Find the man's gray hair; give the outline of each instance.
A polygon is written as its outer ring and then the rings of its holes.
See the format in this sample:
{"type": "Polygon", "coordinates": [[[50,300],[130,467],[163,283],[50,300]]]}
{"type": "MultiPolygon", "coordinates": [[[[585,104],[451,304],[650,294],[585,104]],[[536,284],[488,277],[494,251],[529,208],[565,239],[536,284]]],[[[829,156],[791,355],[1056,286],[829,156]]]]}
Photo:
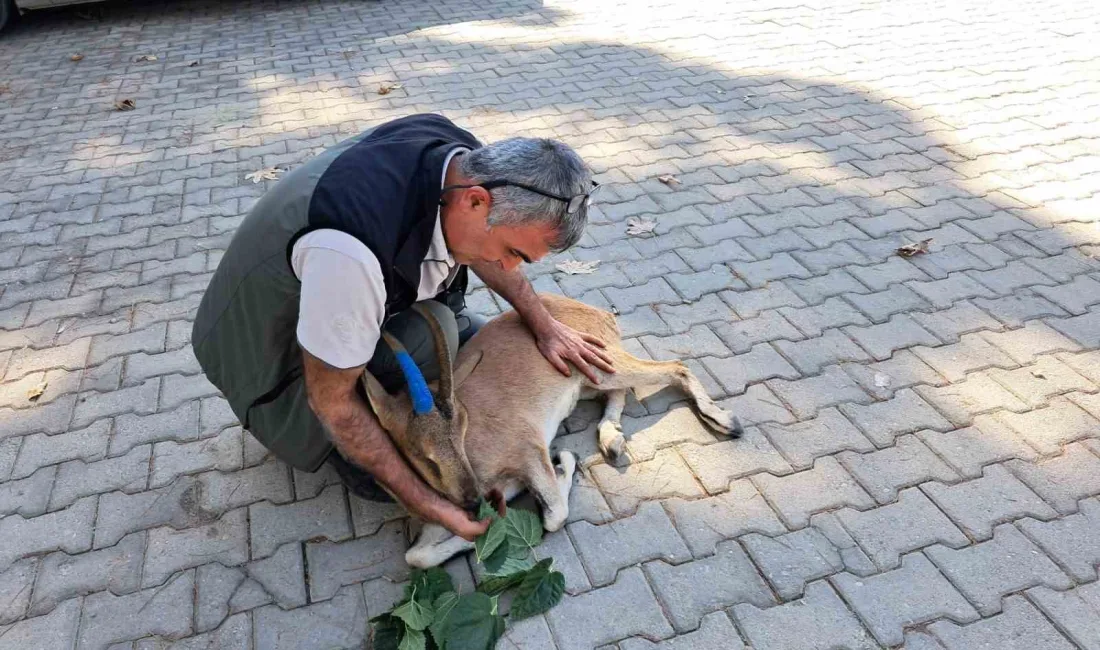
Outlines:
{"type": "MultiPolygon", "coordinates": [[[[516,137],[493,143],[470,152],[460,158],[459,169],[474,184],[500,179],[526,184],[560,197],[570,197],[591,192],[591,172],[577,153],[567,145],[553,139],[516,137]]],[[[488,218],[489,225],[525,225],[537,223],[551,226],[556,234],[549,247],[556,252],[570,247],[580,239],[587,221],[587,205],[582,205],[574,214],[567,214],[567,203],[516,186],[504,186],[490,190],[493,201],[488,218]]]]}

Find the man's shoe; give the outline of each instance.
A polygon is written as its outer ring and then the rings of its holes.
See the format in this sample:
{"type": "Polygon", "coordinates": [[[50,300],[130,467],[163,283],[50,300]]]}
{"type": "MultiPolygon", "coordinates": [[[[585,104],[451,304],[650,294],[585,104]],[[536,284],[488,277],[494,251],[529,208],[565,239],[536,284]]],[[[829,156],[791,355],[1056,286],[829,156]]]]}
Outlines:
{"type": "Polygon", "coordinates": [[[379,485],[371,475],[346,459],[334,449],[325,462],[332,466],[342,482],[350,492],[366,500],[378,502],[394,502],[393,498],[379,485]]]}

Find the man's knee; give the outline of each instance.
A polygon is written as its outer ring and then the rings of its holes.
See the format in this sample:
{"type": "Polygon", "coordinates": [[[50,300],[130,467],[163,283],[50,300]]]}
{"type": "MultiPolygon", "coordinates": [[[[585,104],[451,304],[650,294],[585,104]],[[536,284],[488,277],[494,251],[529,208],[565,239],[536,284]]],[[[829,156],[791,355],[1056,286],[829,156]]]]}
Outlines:
{"type": "MultiPolygon", "coordinates": [[[[394,315],[386,324],[384,330],[401,342],[429,382],[439,378],[440,366],[431,327],[422,315],[412,308],[394,315]]],[[[396,392],[405,383],[393,352],[381,339],[367,368],[389,392],[396,392]]],[[[418,302],[438,321],[443,332],[452,362],[459,346],[459,328],[454,312],[444,304],[434,300],[418,302]]]]}

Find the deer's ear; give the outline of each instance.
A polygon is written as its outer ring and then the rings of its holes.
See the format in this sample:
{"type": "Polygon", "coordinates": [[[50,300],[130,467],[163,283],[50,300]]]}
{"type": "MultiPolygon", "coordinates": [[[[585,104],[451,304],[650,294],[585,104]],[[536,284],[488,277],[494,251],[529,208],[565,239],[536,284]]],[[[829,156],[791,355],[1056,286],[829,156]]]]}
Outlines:
{"type": "Polygon", "coordinates": [[[455,372],[453,384],[456,388],[461,385],[466,378],[470,375],[480,362],[483,356],[483,351],[478,351],[465,357],[459,364],[455,372]]]}
{"type": "Polygon", "coordinates": [[[402,402],[387,392],[373,375],[368,371],[364,370],[361,378],[370,406],[384,428],[391,431],[397,429],[397,424],[407,418],[402,402]]]}

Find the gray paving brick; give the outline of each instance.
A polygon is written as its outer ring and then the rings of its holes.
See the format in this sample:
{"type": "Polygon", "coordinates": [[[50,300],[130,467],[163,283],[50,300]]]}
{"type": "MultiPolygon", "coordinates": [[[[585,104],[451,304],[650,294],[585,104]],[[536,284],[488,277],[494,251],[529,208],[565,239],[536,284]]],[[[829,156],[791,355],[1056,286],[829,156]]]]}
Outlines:
{"type": "Polygon", "coordinates": [[[1029,603],[1021,595],[1006,598],[1003,614],[963,626],[947,621],[935,622],[928,629],[942,641],[947,650],[1025,650],[1031,648],[1042,648],[1052,650],[1070,650],[1074,647],[1029,603]]]}
{"type": "Polygon", "coordinates": [[[1039,322],[1029,322],[1023,328],[997,333],[984,333],[980,335],[1002,350],[1020,364],[1029,364],[1033,362],[1036,356],[1058,351],[1065,351],[1074,352],[1080,349],[1077,344],[1050,328],[1047,324],[1039,322]]]}
{"type": "Polygon", "coordinates": [[[10,480],[12,471],[16,464],[21,447],[24,441],[24,437],[14,437],[0,441],[0,482],[10,480]]]}
{"type": "Polygon", "coordinates": [[[25,436],[11,475],[12,480],[29,476],[42,467],[60,463],[70,460],[81,459],[87,462],[102,458],[106,449],[110,420],[101,420],[86,428],[56,435],[49,435],[41,433],[25,436]]]}
{"type": "Polygon", "coordinates": [[[646,306],[656,303],[676,304],[682,302],[678,295],[668,282],[662,278],[656,278],[642,285],[621,289],[611,287],[603,290],[604,296],[618,309],[619,313],[626,314],[641,306],[646,306]]]}
{"type": "Polygon", "coordinates": [[[591,579],[593,585],[599,587],[613,582],[619,569],[661,557],[672,562],[681,562],[690,558],[690,553],[660,504],[651,502],[642,504],[633,516],[598,526],[583,521],[569,525],[569,532],[575,542],[578,553],[591,579]]]}
{"type": "Polygon", "coordinates": [[[774,474],[785,474],[792,471],[791,466],[757,427],[751,427],[740,438],[704,446],[692,444],[683,445],[679,449],[680,454],[709,494],[715,494],[725,491],[732,480],[766,470],[774,474]]]}
{"type": "Polygon", "coordinates": [[[745,283],[731,272],[727,266],[721,265],[716,265],[708,269],[692,273],[670,273],[665,276],[671,284],[684,300],[692,301],[700,299],[703,295],[728,289],[746,289],[745,283]]]}
{"type": "Polygon", "coordinates": [[[124,454],[134,447],[143,444],[165,440],[186,441],[197,439],[199,435],[199,403],[189,402],[176,409],[148,415],[124,414],[115,418],[114,433],[110,441],[110,455],[124,454]]]}
{"type": "Polygon", "coordinates": [[[1000,268],[984,271],[973,271],[969,272],[970,277],[991,290],[998,295],[1009,295],[1025,287],[1032,287],[1038,285],[1054,285],[1055,281],[1033,268],[1020,261],[1013,261],[1000,268]]]}
{"type": "Polygon", "coordinates": [[[167,577],[179,571],[215,561],[227,566],[238,565],[248,560],[247,511],[242,508],[227,513],[215,522],[205,525],[178,531],[170,527],[161,527],[149,531],[143,574],[143,586],[149,587],[162,584],[167,577]]]}
{"type": "Polygon", "coordinates": [[[780,281],[769,282],[765,287],[750,290],[732,291],[723,291],[720,295],[723,300],[731,306],[742,319],[750,319],[756,317],[762,312],[781,307],[799,307],[805,305],[802,299],[788,288],[784,282],[780,281]]]}
{"type": "Polygon", "coordinates": [[[177,575],[165,585],[123,596],[115,596],[108,592],[102,592],[89,596],[85,599],[78,643],[80,647],[103,648],[115,643],[155,635],[171,639],[177,639],[190,635],[193,631],[192,616],[193,606],[194,572],[188,571],[177,575]]]}
{"type": "Polygon", "coordinates": [[[841,330],[831,329],[819,337],[796,342],[778,341],[774,346],[804,375],[818,374],[824,366],[845,361],[862,361],[869,360],[868,355],[841,330]]]}
{"type": "Polygon", "coordinates": [[[248,577],[261,586],[265,592],[271,596],[276,604],[287,609],[301,606],[307,603],[306,584],[303,552],[299,543],[290,543],[282,546],[272,555],[264,559],[251,562],[244,566],[248,577]]]}
{"type": "Polygon", "coordinates": [[[283,650],[302,650],[361,647],[367,636],[366,609],[362,590],[359,585],[342,588],[332,599],[291,610],[286,610],[274,605],[259,608],[253,615],[255,647],[283,650]]]}
{"type": "Polygon", "coordinates": [[[1078,443],[1065,446],[1063,455],[1054,458],[1042,459],[1035,462],[1011,461],[1005,464],[1012,472],[1058,511],[1064,514],[1069,514],[1077,511],[1077,502],[1081,499],[1100,494],[1100,457],[1092,453],[1084,446],[1078,443]]]}
{"type": "Polygon", "coordinates": [[[1058,514],[1003,467],[997,464],[985,468],[982,477],[951,486],[934,483],[926,483],[921,488],[951,519],[971,537],[978,540],[990,539],[994,525],[1029,515],[1047,521],[1058,514]]]}
{"type": "Polygon", "coordinates": [[[812,467],[815,459],[844,450],[871,451],[874,447],[847,418],[834,408],[820,410],[816,418],[788,425],[763,424],[760,428],[794,467],[799,469],[812,467]]]}
{"type": "Polygon", "coordinates": [[[1037,456],[1036,452],[1001,422],[989,416],[981,416],[975,420],[975,426],[943,432],[923,431],[917,433],[918,437],[959,473],[967,477],[980,477],[984,466],[1010,459],[1033,459],[1037,456]]]}
{"type": "Polygon", "coordinates": [[[707,358],[702,359],[703,364],[729,394],[736,395],[743,393],[749,384],[775,377],[793,379],[799,376],[797,370],[793,367],[768,344],[760,344],[753,347],[751,351],[736,357],[723,359],[707,358]]]}
{"type": "Polygon", "coordinates": [[[970,425],[975,416],[1001,409],[1005,409],[1018,412],[1027,410],[1028,406],[991,379],[988,375],[979,372],[970,374],[965,381],[942,387],[917,386],[914,390],[955,425],[960,427],[970,425]]]}
{"type": "Polygon", "coordinates": [[[77,400],[73,413],[71,426],[77,428],[84,427],[100,418],[128,413],[149,414],[155,412],[160,388],[160,378],[153,378],[139,385],[107,393],[90,392],[81,394],[77,400]]]}
{"type": "Polygon", "coordinates": [[[201,437],[205,438],[221,432],[228,427],[239,425],[238,418],[229,405],[228,401],[221,396],[205,397],[200,402],[200,425],[201,437]]]}
{"type": "Polygon", "coordinates": [[[795,279],[790,279],[783,281],[794,293],[800,297],[809,305],[817,305],[828,298],[845,294],[866,294],[869,290],[844,269],[835,269],[826,274],[805,280],[795,279]]]}
{"type": "Polygon", "coordinates": [[[70,648],[75,646],[82,604],[80,599],[69,599],[48,614],[33,618],[28,618],[9,626],[0,626],[0,631],[4,636],[5,647],[16,648],[26,648],[33,647],[44,639],[52,639],[59,647],[70,648]]]}
{"type": "Polygon", "coordinates": [[[803,595],[806,584],[812,581],[844,570],[845,566],[840,554],[827,538],[814,528],[809,528],[775,537],[769,537],[755,533],[744,536],[741,540],[749,554],[764,576],[783,600],[792,600],[803,595]]]}
{"type": "Polygon", "coordinates": [[[944,279],[925,282],[914,281],[906,283],[908,286],[937,308],[947,308],[957,301],[965,299],[982,297],[991,298],[996,296],[995,292],[976,282],[972,278],[961,273],[955,273],[944,279]]]}
{"type": "Polygon", "coordinates": [[[1094,498],[1081,501],[1077,513],[1053,521],[1043,522],[1030,519],[1021,520],[1018,524],[1027,536],[1034,541],[1078,582],[1091,582],[1097,579],[1097,565],[1100,565],[1100,548],[1094,543],[1100,530],[1100,501],[1094,498]]]}
{"type": "Polygon", "coordinates": [[[865,578],[842,574],[833,578],[834,584],[881,644],[893,646],[904,642],[903,628],[948,616],[953,620],[967,622],[977,620],[980,616],[922,554],[912,554],[904,557],[899,568],[876,576],[865,578]]]}
{"type": "Polygon", "coordinates": [[[1070,314],[1077,315],[1085,314],[1089,307],[1100,302],[1100,283],[1087,276],[1080,276],[1069,282],[1050,287],[1044,286],[1038,286],[1034,288],[1035,292],[1061,307],[1070,314]]]}
{"type": "Polygon", "coordinates": [[[869,403],[872,399],[855,381],[838,366],[831,366],[819,375],[795,381],[769,380],[766,385],[789,406],[792,412],[799,418],[810,418],[821,409],[846,402],[869,403]]]}
{"type": "Polygon", "coordinates": [[[650,562],[645,565],[645,570],[658,597],[663,604],[675,629],[682,632],[697,628],[703,614],[744,602],[766,607],[774,602],[773,597],[746,554],[736,542],[724,542],[718,544],[715,555],[674,567],[660,561],[650,562]],[[708,584],[712,587],[702,591],[696,587],[700,584],[708,584]]]}
{"type": "Polygon", "coordinates": [[[968,373],[993,367],[1006,368],[1013,368],[1018,366],[1013,359],[990,344],[978,334],[962,335],[958,343],[930,348],[921,346],[913,348],[912,352],[951,382],[958,382],[966,379],[968,373]]]}
{"type": "Polygon", "coordinates": [[[731,483],[729,492],[713,497],[691,501],[680,499],[671,499],[665,502],[671,518],[695,557],[705,557],[713,554],[718,543],[752,531],[770,535],[780,534],[786,531],[773,510],[750,482],[742,480],[731,483]]]}
{"type": "Polygon", "coordinates": [[[628,636],[639,635],[655,638],[664,638],[672,635],[673,631],[664,617],[659,606],[640,569],[625,569],[613,585],[575,596],[566,596],[561,603],[547,614],[547,619],[559,649],[590,649],[628,636]]]}
{"type": "Polygon", "coordinates": [[[736,262],[730,263],[736,275],[746,281],[750,287],[760,288],[772,281],[790,277],[799,278],[809,278],[814,274],[800,264],[788,253],[777,253],[766,260],[755,262],[736,262]]]}
{"type": "Polygon", "coordinates": [[[27,519],[17,515],[0,519],[0,537],[6,540],[0,551],[0,570],[5,569],[14,561],[26,556],[60,549],[71,554],[87,551],[91,546],[92,525],[96,515],[96,497],[88,497],[78,501],[67,509],[27,519]]]}
{"type": "Polygon", "coordinates": [[[705,325],[697,325],[685,333],[665,337],[643,336],[639,340],[650,353],[653,359],[681,359],[708,356],[722,357],[729,356],[730,352],[718,337],[705,325]]]}
{"type": "Polygon", "coordinates": [[[0,609],[0,625],[12,623],[24,617],[26,613],[35,579],[36,559],[32,558],[17,562],[4,571],[0,571],[0,601],[3,605],[0,609]]]}
{"type": "MultiPolygon", "coordinates": [[[[592,588],[592,584],[581,560],[577,550],[567,531],[563,529],[550,533],[545,533],[542,542],[534,551],[535,557],[539,559],[553,558],[553,565],[555,569],[563,573],[565,577],[565,590],[572,594],[581,593],[592,588]]],[[[463,566],[468,566],[463,558],[457,558],[463,566]]]]}
{"type": "MultiPolygon", "coordinates": [[[[306,544],[305,551],[310,573],[309,591],[312,602],[330,599],[337,595],[342,587],[378,577],[386,577],[396,582],[404,581],[408,575],[408,567],[405,563],[404,555],[406,547],[403,522],[392,522],[382,526],[378,533],[371,536],[342,542],[312,541],[306,544]]],[[[283,535],[284,540],[299,539],[302,535],[294,537],[283,535]]],[[[253,554],[258,555],[255,548],[255,533],[253,539],[253,554]]]]}
{"type": "Polygon", "coordinates": [[[650,334],[658,336],[665,336],[671,333],[668,324],[660,318],[655,310],[655,306],[645,306],[617,318],[617,322],[624,337],[633,337],[644,334],[650,334]]]}
{"type": "Polygon", "coordinates": [[[894,446],[870,453],[859,454],[851,452],[844,452],[837,455],[839,461],[879,503],[890,503],[895,500],[899,489],[914,486],[933,479],[943,482],[953,482],[960,476],[916,437],[910,434],[896,437],[894,446]]]}
{"type": "Polygon", "coordinates": [[[166,485],[180,475],[214,469],[225,472],[241,469],[243,456],[242,447],[242,431],[238,428],[231,428],[214,437],[182,444],[173,441],[159,442],[153,446],[152,471],[150,475],[150,487],[158,487],[166,485]]]}
{"type": "Polygon", "coordinates": [[[845,293],[844,298],[851,303],[874,323],[884,323],[894,314],[932,308],[931,304],[907,286],[898,284],[891,286],[885,290],[867,294],[855,293],[845,293]]]}
{"type": "Polygon", "coordinates": [[[738,239],[738,243],[747,250],[758,260],[764,260],[779,252],[786,252],[800,250],[804,251],[813,250],[815,247],[797,234],[794,230],[784,229],[770,235],[762,237],[742,237],[738,239]]]}
{"type": "Polygon", "coordinates": [[[760,474],[752,478],[762,495],[772,504],[788,526],[795,529],[804,527],[813,513],[847,505],[859,508],[873,507],[874,502],[843,469],[833,457],[823,457],[816,460],[813,469],[782,477],[760,474]]]}
{"type": "Polygon", "coordinates": [[[88,356],[88,366],[95,366],[115,356],[123,356],[141,352],[151,354],[156,354],[163,351],[167,324],[159,323],[146,328],[120,335],[100,335],[91,339],[91,347],[88,356]]]}
{"type": "Polygon", "coordinates": [[[139,353],[130,355],[126,358],[126,370],[123,381],[123,385],[134,385],[154,376],[176,373],[185,374],[195,374],[201,371],[190,345],[173,351],[156,354],[139,353]]]}
{"type": "Polygon", "coordinates": [[[62,552],[52,553],[44,557],[38,570],[33,599],[29,609],[30,615],[35,616],[47,613],[69,598],[109,589],[113,593],[120,595],[134,592],[140,588],[142,561],[145,549],[145,535],[136,534],[128,536],[110,548],[73,555],[62,552]]]}
{"type": "Polygon", "coordinates": [[[1098,331],[1100,327],[1100,307],[1092,307],[1090,311],[1082,315],[1061,319],[1047,319],[1050,325],[1078,343],[1093,349],[1100,347],[1100,335],[1098,331]]]}
{"type": "Polygon", "coordinates": [[[1059,453],[1064,444],[1095,436],[1100,424],[1097,420],[1078,404],[1064,397],[1051,398],[1048,408],[1035,409],[1024,413],[999,413],[998,418],[1011,428],[1017,435],[1044,454],[1050,455],[1059,453]]]}
{"type": "Polygon", "coordinates": [[[38,516],[46,512],[50,493],[53,486],[57,472],[55,467],[43,467],[28,477],[0,484],[0,516],[4,516],[14,513],[27,518],[38,516]]]}
{"type": "Polygon", "coordinates": [[[729,617],[723,612],[716,612],[703,616],[698,630],[656,643],[636,637],[620,642],[619,647],[623,650],[744,650],[744,644],[731,623],[729,617]]]}
{"type": "Polygon", "coordinates": [[[66,344],[36,349],[26,348],[15,351],[10,360],[7,372],[4,376],[6,381],[18,379],[28,374],[58,368],[63,368],[67,370],[79,370],[84,367],[91,341],[87,338],[81,338],[66,344]]]}
{"type": "Polygon", "coordinates": [[[863,365],[843,364],[843,369],[856,380],[865,391],[879,399],[886,399],[894,395],[897,390],[920,384],[939,386],[947,383],[940,375],[908,350],[897,351],[890,360],[863,365]]]}
{"type": "MultiPolygon", "coordinates": [[[[181,650],[204,650],[208,648],[217,648],[227,650],[249,650],[252,646],[252,628],[251,619],[245,614],[238,614],[231,617],[216,630],[184,639],[176,643],[175,647],[181,650]]],[[[141,650],[154,650],[157,641],[139,641],[135,646],[141,650]]]]}
{"type": "Polygon", "coordinates": [[[1068,313],[1048,300],[1028,289],[1021,291],[1017,294],[995,299],[977,299],[973,301],[975,305],[986,311],[1009,327],[1022,327],[1026,321],[1048,316],[1064,316],[1068,313]]]}
{"type": "Polygon", "coordinates": [[[720,406],[735,414],[745,426],[766,422],[789,423],[795,420],[793,415],[774,394],[764,384],[756,384],[747,388],[743,395],[719,401],[720,406]]]}
{"type": "Polygon", "coordinates": [[[660,316],[668,325],[672,333],[684,333],[696,325],[713,322],[728,322],[738,320],[733,310],[715,295],[705,295],[695,303],[680,305],[656,305],[655,309],[660,316]]]}
{"type": "MultiPolygon", "coordinates": [[[[1081,648],[1088,650],[1095,650],[1100,647],[1100,588],[1096,583],[1065,591],[1054,591],[1046,587],[1036,587],[1027,592],[1031,599],[1046,616],[1063,630],[1066,635],[1081,648]]],[[[1048,630],[1045,621],[1038,617],[1030,617],[1022,627],[1028,623],[1033,624],[1021,630],[1008,630],[1020,636],[1029,637],[1035,633],[1036,629],[1048,630]]],[[[1015,597],[1005,604],[1006,615],[1013,615],[1013,609],[1021,605],[1015,597]]],[[[1053,644],[1062,641],[1056,636],[1047,631],[1045,633],[1053,644]]],[[[1026,640],[1033,643],[1031,638],[1026,640]]]]}
{"type": "Polygon", "coordinates": [[[825,581],[818,581],[807,586],[805,596],[799,600],[772,608],[760,609],[748,603],[733,607],[733,615],[752,647],[762,650],[825,650],[842,647],[852,650],[875,650],[878,646],[841,599],[825,581]]]}
{"type": "Polygon", "coordinates": [[[188,401],[217,395],[221,392],[209,382],[205,375],[195,375],[187,376],[176,374],[162,376],[161,398],[158,411],[165,411],[172,410],[188,401]]]}
{"type": "Polygon", "coordinates": [[[1039,357],[1037,362],[1030,366],[1011,371],[991,370],[988,375],[1034,407],[1046,406],[1053,396],[1078,390],[1083,391],[1095,391],[1096,386],[1053,356],[1039,357]]]}
{"type": "Polygon", "coordinates": [[[712,329],[734,353],[740,354],[748,352],[757,344],[780,339],[798,340],[804,337],[776,311],[766,311],[755,317],[737,322],[716,322],[711,324],[712,329]]]}
{"type": "Polygon", "coordinates": [[[67,507],[80,498],[85,496],[118,490],[133,492],[145,490],[149,471],[150,449],[147,445],[134,449],[124,456],[88,463],[78,460],[67,462],[60,466],[50,501],[51,511],[67,507]]]}
{"type": "Polygon", "coordinates": [[[249,507],[249,517],[252,556],[255,560],[267,557],[285,542],[323,537],[333,541],[339,541],[351,537],[350,523],[346,513],[346,496],[341,486],[328,487],[318,498],[285,505],[276,505],[265,501],[249,507]]]}
{"type": "Polygon", "coordinates": [[[847,269],[854,277],[873,291],[881,291],[893,284],[898,284],[913,280],[924,280],[928,277],[925,273],[903,258],[893,257],[880,264],[864,266],[857,266],[847,269]]]}
{"type": "Polygon", "coordinates": [[[965,546],[968,542],[967,537],[918,489],[910,488],[900,492],[896,503],[861,512],[845,509],[838,511],[835,515],[880,570],[897,568],[902,555],[937,542],[953,547],[965,546]]]}
{"type": "Polygon", "coordinates": [[[779,309],[781,315],[808,337],[818,337],[826,330],[847,325],[866,325],[870,323],[863,314],[839,298],[828,298],[818,306],[799,308],[786,307],[779,309]]]}

